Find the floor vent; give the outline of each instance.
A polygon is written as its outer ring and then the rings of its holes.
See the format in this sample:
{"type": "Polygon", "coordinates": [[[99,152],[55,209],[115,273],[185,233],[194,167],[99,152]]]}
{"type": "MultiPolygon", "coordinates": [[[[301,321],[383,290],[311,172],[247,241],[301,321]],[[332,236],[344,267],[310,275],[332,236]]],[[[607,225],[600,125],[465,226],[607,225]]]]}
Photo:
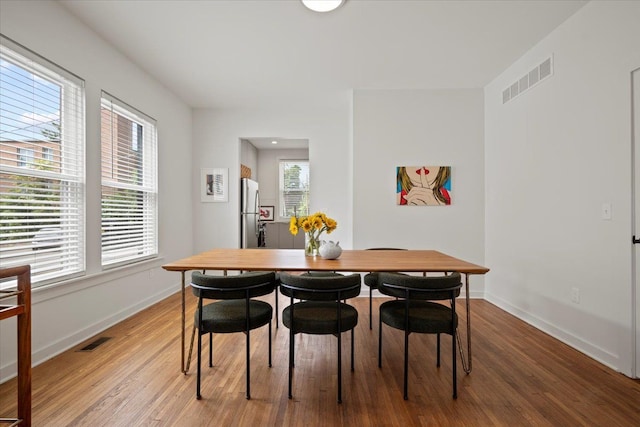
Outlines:
{"type": "Polygon", "coordinates": [[[106,342],[112,338],[110,337],[100,337],[86,346],[80,349],[79,351],[84,352],[90,352],[94,350],[98,347],[106,342]]]}
{"type": "Polygon", "coordinates": [[[514,82],[502,92],[502,100],[504,104],[522,94],[553,74],[553,57],[550,56],[516,81],[514,82]]]}

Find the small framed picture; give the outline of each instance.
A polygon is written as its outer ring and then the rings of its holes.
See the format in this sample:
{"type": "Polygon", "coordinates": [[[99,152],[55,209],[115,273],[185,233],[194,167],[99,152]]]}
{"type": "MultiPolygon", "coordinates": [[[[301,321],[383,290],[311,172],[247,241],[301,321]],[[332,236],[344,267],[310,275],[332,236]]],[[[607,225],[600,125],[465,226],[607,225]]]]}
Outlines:
{"type": "Polygon", "coordinates": [[[260,212],[260,221],[274,221],[274,206],[260,206],[259,210],[260,212]]]}
{"type": "Polygon", "coordinates": [[[201,202],[228,202],[228,168],[201,168],[201,202]]]}

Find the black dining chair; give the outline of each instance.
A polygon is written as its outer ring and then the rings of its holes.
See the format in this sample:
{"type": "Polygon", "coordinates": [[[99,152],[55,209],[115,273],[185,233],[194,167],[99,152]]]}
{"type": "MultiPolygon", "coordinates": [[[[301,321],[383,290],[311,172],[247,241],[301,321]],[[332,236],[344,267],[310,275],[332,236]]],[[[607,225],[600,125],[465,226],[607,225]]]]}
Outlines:
{"type": "Polygon", "coordinates": [[[198,299],[197,309],[194,314],[194,326],[198,329],[197,356],[197,380],[196,395],[197,399],[201,399],[201,357],[202,335],[209,333],[209,366],[213,367],[213,334],[243,332],[246,336],[246,398],[250,400],[250,331],[268,324],[269,328],[269,367],[273,366],[271,356],[272,351],[271,330],[271,323],[273,312],[271,305],[266,302],[253,299],[273,292],[276,285],[275,272],[247,272],[232,276],[212,276],[193,271],[191,285],[193,293],[198,299]],[[217,301],[204,305],[204,299],[212,299],[217,301]]]}
{"type": "Polygon", "coordinates": [[[289,365],[288,398],[292,399],[292,378],[295,355],[295,334],[336,335],[338,342],[337,363],[338,367],[337,402],[342,403],[342,372],[341,365],[342,351],[341,336],[343,332],[351,331],[351,370],[354,371],[354,329],[358,321],[358,313],[356,309],[344,301],[359,296],[361,285],[361,274],[342,275],[337,273],[329,274],[298,274],[280,273],[280,292],[290,298],[290,305],[285,308],[282,314],[283,324],[290,330],[289,339],[289,365]]]}
{"type": "MultiPolygon", "coordinates": [[[[374,289],[378,289],[379,277],[379,272],[366,273],[363,279],[364,284],[369,287],[369,328],[372,329],[372,294],[374,289]]],[[[391,248],[380,247],[376,248],[369,248],[366,250],[407,250],[402,248],[391,248]]]]}
{"type": "Polygon", "coordinates": [[[462,284],[460,273],[455,272],[444,276],[413,276],[400,273],[379,273],[379,291],[383,294],[398,298],[381,304],[379,312],[379,347],[378,351],[379,367],[382,368],[382,323],[404,332],[404,399],[408,400],[408,368],[409,334],[414,333],[437,334],[437,366],[440,367],[440,334],[451,334],[452,348],[453,399],[457,399],[456,338],[458,320],[455,303],[460,291],[462,284]],[[435,301],[445,301],[449,301],[450,307],[435,301]]]}
{"type": "MultiPolygon", "coordinates": [[[[279,326],[279,291],[278,293],[280,282],[280,272],[275,271],[275,312],[276,330],[279,326]]],[[[319,276],[332,276],[341,275],[340,273],[325,271],[308,271],[302,275],[319,276]]]]}

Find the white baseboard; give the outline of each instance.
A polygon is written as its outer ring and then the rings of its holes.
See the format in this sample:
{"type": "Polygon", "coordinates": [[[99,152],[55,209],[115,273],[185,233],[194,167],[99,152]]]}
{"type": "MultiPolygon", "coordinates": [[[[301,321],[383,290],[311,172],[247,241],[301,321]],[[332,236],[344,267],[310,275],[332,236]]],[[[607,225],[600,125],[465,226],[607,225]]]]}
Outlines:
{"type": "Polygon", "coordinates": [[[619,368],[620,361],[618,356],[592,344],[568,332],[563,329],[544,320],[526,311],[521,309],[498,297],[489,293],[485,293],[484,299],[498,307],[564,343],[608,367],[616,371],[621,372],[619,368]]]}

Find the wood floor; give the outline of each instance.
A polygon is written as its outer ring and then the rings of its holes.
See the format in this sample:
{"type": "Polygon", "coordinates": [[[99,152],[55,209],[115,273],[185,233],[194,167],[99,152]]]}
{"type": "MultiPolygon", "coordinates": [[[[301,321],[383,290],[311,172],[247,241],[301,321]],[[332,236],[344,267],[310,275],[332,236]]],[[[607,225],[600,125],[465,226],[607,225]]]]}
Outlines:
{"type": "MultiPolygon", "coordinates": [[[[443,337],[442,367],[435,366],[435,336],[412,334],[410,341],[409,400],[404,402],[402,394],[402,332],[384,327],[383,369],[377,368],[377,307],[384,299],[374,299],[374,330],[368,329],[368,298],[351,299],[361,314],[355,333],[356,351],[355,373],[349,371],[349,334],[343,334],[343,404],[336,403],[336,338],[331,336],[303,336],[297,339],[293,399],[287,399],[288,329],[281,325],[273,330],[273,368],[267,364],[267,327],[252,332],[251,357],[252,400],[245,400],[244,334],[217,335],[214,340],[214,368],[203,365],[202,401],[195,400],[195,365],[186,376],[180,372],[180,302],[177,294],[100,334],[111,339],[91,352],[77,351],[91,340],[33,369],[33,426],[40,426],[328,426],[415,426],[640,426],[640,383],[611,370],[482,300],[471,300],[473,336],[473,372],[465,376],[459,361],[458,400],[451,398],[450,337],[443,337]]],[[[15,379],[0,386],[0,416],[12,416],[15,412],[15,379]]],[[[187,319],[189,324],[196,301],[189,294],[187,319]]],[[[464,323],[464,301],[460,301],[458,310],[464,323]]],[[[280,310],[288,303],[281,295],[280,310]]]]}

